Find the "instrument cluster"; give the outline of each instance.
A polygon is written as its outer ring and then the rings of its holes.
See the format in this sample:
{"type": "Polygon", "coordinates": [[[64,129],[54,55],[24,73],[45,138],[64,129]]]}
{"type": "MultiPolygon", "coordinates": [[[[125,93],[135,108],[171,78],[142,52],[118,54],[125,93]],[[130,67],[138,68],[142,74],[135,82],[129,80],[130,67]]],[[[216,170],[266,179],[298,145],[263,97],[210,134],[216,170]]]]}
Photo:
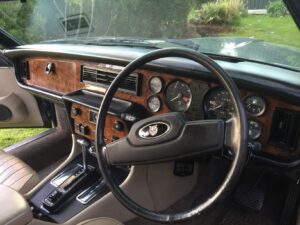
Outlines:
{"type": "MultiPolygon", "coordinates": [[[[203,106],[207,118],[212,119],[230,119],[234,114],[234,108],[228,93],[224,88],[217,87],[210,90],[205,97],[203,106]]],[[[244,100],[245,107],[247,112],[249,116],[253,117],[257,117],[261,115],[265,112],[266,108],[266,102],[262,96],[254,95],[248,95],[244,100]]]]}
{"type": "MultiPolygon", "coordinates": [[[[158,112],[164,103],[166,104],[170,111],[179,112],[187,112],[190,108],[193,98],[193,94],[189,84],[181,80],[173,80],[165,86],[164,80],[161,77],[156,76],[149,78],[148,87],[153,94],[147,98],[147,107],[150,112],[158,112]],[[163,99],[160,98],[158,94],[163,92],[163,99]]],[[[234,116],[235,109],[228,93],[223,87],[215,87],[208,90],[203,99],[203,106],[199,105],[199,110],[203,110],[205,119],[217,119],[228,120],[234,116]]],[[[254,141],[260,138],[262,131],[262,125],[255,118],[263,115],[266,110],[267,105],[265,100],[261,95],[247,95],[244,99],[245,108],[249,117],[248,126],[249,130],[248,135],[249,140],[254,141]]]]}
{"type": "MultiPolygon", "coordinates": [[[[224,88],[216,87],[209,90],[204,99],[203,104],[205,115],[207,119],[222,119],[227,120],[233,117],[235,110],[228,93],[224,88]]],[[[254,141],[259,139],[262,133],[262,126],[257,120],[256,122],[256,117],[263,115],[266,110],[267,105],[265,100],[262,96],[256,95],[247,95],[244,99],[245,108],[249,118],[248,123],[248,137],[250,141],[254,141]]]]}

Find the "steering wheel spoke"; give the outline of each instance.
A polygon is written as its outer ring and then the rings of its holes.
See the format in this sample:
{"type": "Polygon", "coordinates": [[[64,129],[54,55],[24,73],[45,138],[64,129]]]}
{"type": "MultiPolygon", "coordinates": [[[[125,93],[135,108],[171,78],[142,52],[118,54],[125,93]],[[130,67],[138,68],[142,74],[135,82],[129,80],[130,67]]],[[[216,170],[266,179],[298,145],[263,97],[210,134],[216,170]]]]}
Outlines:
{"type": "Polygon", "coordinates": [[[239,148],[239,143],[240,141],[239,136],[240,138],[239,133],[240,129],[238,120],[236,117],[232,117],[232,118],[226,121],[225,124],[225,128],[224,147],[224,151],[226,152],[227,156],[234,157],[237,152],[238,152],[239,148]]]}
{"type": "Polygon", "coordinates": [[[223,120],[209,120],[187,121],[182,113],[167,113],[165,114],[151,117],[140,121],[133,125],[127,137],[125,137],[107,145],[106,155],[111,165],[129,165],[153,163],[179,159],[206,154],[210,154],[219,151],[223,148],[224,138],[224,133],[225,125],[223,120]]]}

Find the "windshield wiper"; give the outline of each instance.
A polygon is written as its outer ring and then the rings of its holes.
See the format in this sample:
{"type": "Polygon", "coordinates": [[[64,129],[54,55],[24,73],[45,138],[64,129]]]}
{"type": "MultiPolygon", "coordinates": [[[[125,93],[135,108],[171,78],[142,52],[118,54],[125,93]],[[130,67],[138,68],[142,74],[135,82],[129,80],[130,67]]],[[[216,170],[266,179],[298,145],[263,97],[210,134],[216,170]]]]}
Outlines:
{"type": "Polygon", "coordinates": [[[99,38],[89,38],[87,39],[83,38],[69,39],[71,38],[52,40],[40,42],[44,44],[50,43],[71,44],[95,45],[104,46],[120,46],[135,47],[150,48],[159,49],[160,47],[155,43],[153,43],[145,39],[130,38],[112,37],[103,37],[99,38]]]}
{"type": "Polygon", "coordinates": [[[199,52],[200,46],[192,41],[187,39],[148,39],[124,37],[97,37],[95,38],[69,38],[53,40],[44,41],[40,43],[50,43],[73,44],[95,45],[104,46],[122,46],[135,47],[152,48],[157,49],[169,47],[182,47],[192,49],[199,52]]]}
{"type": "Polygon", "coordinates": [[[211,53],[201,52],[204,54],[210,57],[215,60],[218,60],[230,62],[235,63],[248,61],[246,59],[239,57],[230,56],[226,55],[215,54],[211,53]]]}
{"type": "Polygon", "coordinates": [[[130,38],[126,38],[114,37],[112,38],[97,38],[93,40],[86,40],[85,44],[90,45],[88,44],[93,45],[93,44],[97,45],[118,46],[140,47],[147,48],[152,48],[159,49],[159,48],[156,44],[144,39],[130,38]]]}
{"type": "Polygon", "coordinates": [[[176,46],[188,48],[196,51],[199,51],[200,47],[200,45],[188,39],[165,39],[164,42],[169,43],[173,45],[177,45],[176,46]]]}

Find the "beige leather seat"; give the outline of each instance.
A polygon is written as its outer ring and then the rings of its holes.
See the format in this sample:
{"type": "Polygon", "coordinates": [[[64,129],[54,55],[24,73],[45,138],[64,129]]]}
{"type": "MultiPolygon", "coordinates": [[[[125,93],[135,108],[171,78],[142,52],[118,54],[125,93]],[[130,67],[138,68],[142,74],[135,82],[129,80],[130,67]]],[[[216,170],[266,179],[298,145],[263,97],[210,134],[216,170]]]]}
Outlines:
{"type": "Polygon", "coordinates": [[[23,194],[31,190],[39,181],[39,179],[37,173],[30,167],[25,163],[16,157],[10,154],[0,151],[0,184],[8,186],[13,189],[23,194]]]}
{"type": "Polygon", "coordinates": [[[103,217],[101,218],[97,218],[85,221],[77,225],[123,225],[122,223],[114,219],[110,218],[103,217]]]}

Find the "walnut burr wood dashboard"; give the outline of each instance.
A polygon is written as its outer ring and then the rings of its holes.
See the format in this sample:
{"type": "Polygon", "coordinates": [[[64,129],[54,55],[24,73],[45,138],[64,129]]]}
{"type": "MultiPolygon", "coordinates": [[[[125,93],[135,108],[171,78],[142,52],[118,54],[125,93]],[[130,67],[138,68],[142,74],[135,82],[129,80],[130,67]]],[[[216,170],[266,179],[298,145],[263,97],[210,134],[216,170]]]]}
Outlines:
{"type": "MultiPolygon", "coordinates": [[[[224,91],[216,84],[201,80],[201,74],[195,79],[180,76],[141,69],[132,73],[122,88],[116,93],[115,98],[141,106],[142,115],[149,116],[178,110],[185,113],[189,119],[228,118],[231,114],[231,107],[224,91]],[[175,90],[180,90],[176,95],[175,90]]],[[[300,106],[295,105],[281,101],[273,97],[263,95],[245,90],[240,90],[241,95],[245,100],[245,106],[254,111],[248,113],[249,125],[253,130],[249,137],[249,148],[265,156],[286,160],[297,159],[300,155],[300,145],[298,140],[300,119],[300,106]],[[255,108],[254,106],[258,101],[262,101],[263,106],[255,108]]],[[[22,75],[23,82],[29,86],[45,90],[60,95],[66,95],[81,90],[103,95],[109,83],[122,67],[114,65],[77,60],[58,59],[54,58],[33,57],[23,60],[28,69],[22,75]]],[[[95,118],[97,107],[78,101],[68,101],[68,108],[74,132],[92,140],[95,140],[95,118]]],[[[126,116],[133,116],[124,112],[117,115],[113,113],[107,117],[105,127],[105,137],[107,143],[127,135],[132,121],[126,120],[126,116]]]]}

